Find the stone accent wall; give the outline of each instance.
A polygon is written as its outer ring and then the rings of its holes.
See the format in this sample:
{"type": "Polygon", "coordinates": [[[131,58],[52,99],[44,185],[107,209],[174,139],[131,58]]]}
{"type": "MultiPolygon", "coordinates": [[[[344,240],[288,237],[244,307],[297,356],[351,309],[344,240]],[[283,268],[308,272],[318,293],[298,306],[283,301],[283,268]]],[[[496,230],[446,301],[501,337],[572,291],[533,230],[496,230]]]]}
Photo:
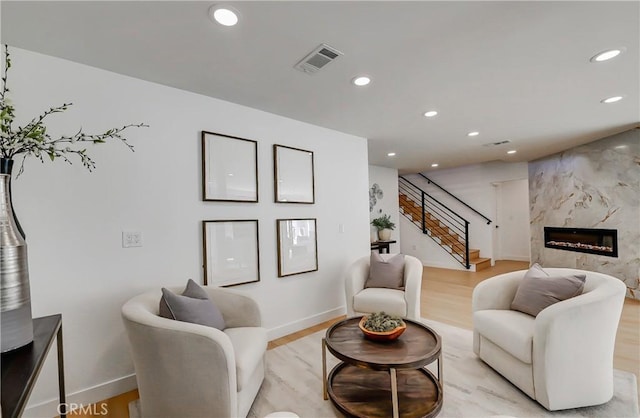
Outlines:
{"type": "Polygon", "coordinates": [[[549,267],[567,267],[602,272],[619,278],[625,282],[629,297],[640,299],[640,129],[634,129],[629,131],[603,139],[534,161],[529,163],[529,184],[531,231],[531,261],[549,267]],[[605,256],[572,252],[544,247],[544,226],[617,229],[619,254],[617,258],[605,256]]]}

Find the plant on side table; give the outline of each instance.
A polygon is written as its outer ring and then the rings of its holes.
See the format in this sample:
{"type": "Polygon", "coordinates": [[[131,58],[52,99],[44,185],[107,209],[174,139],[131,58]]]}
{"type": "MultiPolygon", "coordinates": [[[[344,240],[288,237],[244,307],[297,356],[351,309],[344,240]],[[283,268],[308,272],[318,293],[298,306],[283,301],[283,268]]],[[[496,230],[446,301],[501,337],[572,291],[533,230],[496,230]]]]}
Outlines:
{"type": "Polygon", "coordinates": [[[23,126],[14,126],[15,110],[8,96],[7,77],[11,64],[8,46],[4,46],[4,70],[2,74],[2,87],[0,91],[0,263],[0,290],[2,294],[1,321],[1,352],[12,350],[28,344],[33,340],[33,334],[27,256],[27,249],[24,232],[16,218],[12,203],[11,188],[11,178],[14,159],[21,157],[21,166],[17,176],[24,172],[24,162],[27,157],[35,157],[43,163],[46,157],[52,161],[58,159],[73,164],[69,157],[75,156],[91,172],[95,167],[95,162],[88,156],[86,144],[101,144],[113,139],[122,141],[133,152],[133,148],[121,134],[127,129],[137,127],[148,127],[144,124],[131,124],[111,129],[99,134],[84,133],[81,127],[75,134],[53,137],[48,133],[44,121],[50,115],[66,111],[73,103],[67,103],[50,108],[23,126]]]}
{"type": "Polygon", "coordinates": [[[390,216],[386,214],[379,217],[372,220],[371,223],[378,231],[378,236],[379,240],[384,241],[388,241],[390,238],[392,229],[395,229],[395,223],[391,221],[390,216]]]}

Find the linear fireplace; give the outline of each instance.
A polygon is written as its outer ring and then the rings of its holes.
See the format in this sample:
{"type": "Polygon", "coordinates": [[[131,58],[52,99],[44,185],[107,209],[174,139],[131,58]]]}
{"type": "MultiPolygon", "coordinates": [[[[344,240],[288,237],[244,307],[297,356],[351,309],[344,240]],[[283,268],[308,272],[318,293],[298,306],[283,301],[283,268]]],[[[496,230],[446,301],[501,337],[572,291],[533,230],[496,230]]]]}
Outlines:
{"type": "Polygon", "coordinates": [[[571,251],[618,257],[617,230],[607,229],[567,228],[544,227],[544,235],[545,247],[571,251]]]}

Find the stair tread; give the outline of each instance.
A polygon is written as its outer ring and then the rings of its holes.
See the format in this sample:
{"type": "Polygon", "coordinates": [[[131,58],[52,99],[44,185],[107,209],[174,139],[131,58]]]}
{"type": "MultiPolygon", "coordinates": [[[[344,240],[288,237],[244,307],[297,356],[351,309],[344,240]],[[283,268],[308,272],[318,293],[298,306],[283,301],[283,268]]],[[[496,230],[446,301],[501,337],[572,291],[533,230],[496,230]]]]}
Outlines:
{"type": "Polygon", "coordinates": [[[489,261],[490,263],[491,259],[492,258],[475,258],[477,259],[473,259],[469,260],[469,263],[472,264],[478,264],[489,261]]]}

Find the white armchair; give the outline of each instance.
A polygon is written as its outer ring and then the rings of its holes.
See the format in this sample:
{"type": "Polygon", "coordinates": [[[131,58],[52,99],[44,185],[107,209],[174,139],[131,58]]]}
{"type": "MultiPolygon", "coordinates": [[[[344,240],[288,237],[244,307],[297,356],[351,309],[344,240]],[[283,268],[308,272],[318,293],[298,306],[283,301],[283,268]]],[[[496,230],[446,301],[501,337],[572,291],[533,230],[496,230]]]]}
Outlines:
{"type": "Polygon", "coordinates": [[[585,287],[581,295],[556,303],[543,310],[535,317],[509,309],[518,287],[526,271],[519,271],[503,274],[486,280],[477,285],[473,292],[472,302],[474,333],[473,350],[481,359],[532,398],[549,410],[557,410],[603,404],[613,397],[613,357],[615,338],[624,300],[626,288],[621,280],[601,273],[565,268],[544,268],[552,276],[586,274],[585,287]]]}
{"type": "MultiPolygon", "coordinates": [[[[398,316],[416,320],[420,320],[420,302],[423,266],[419,259],[405,254],[404,277],[404,291],[395,289],[377,288],[363,288],[369,275],[370,256],[366,256],[355,261],[347,270],[345,284],[347,313],[349,317],[382,311],[398,316]]],[[[382,258],[386,260],[395,254],[381,254],[382,258]]]]}
{"type": "MultiPolygon", "coordinates": [[[[160,290],[149,292],[133,298],[122,307],[122,315],[130,342],[139,390],[142,416],[155,418],[194,417],[246,417],[264,378],[267,341],[267,331],[261,327],[261,317],[257,304],[250,298],[235,291],[204,286],[210,298],[222,312],[227,328],[223,331],[211,327],[158,317],[158,308],[161,295],[160,290]]],[[[183,288],[168,288],[175,293],[180,293],[183,288]]]]}

